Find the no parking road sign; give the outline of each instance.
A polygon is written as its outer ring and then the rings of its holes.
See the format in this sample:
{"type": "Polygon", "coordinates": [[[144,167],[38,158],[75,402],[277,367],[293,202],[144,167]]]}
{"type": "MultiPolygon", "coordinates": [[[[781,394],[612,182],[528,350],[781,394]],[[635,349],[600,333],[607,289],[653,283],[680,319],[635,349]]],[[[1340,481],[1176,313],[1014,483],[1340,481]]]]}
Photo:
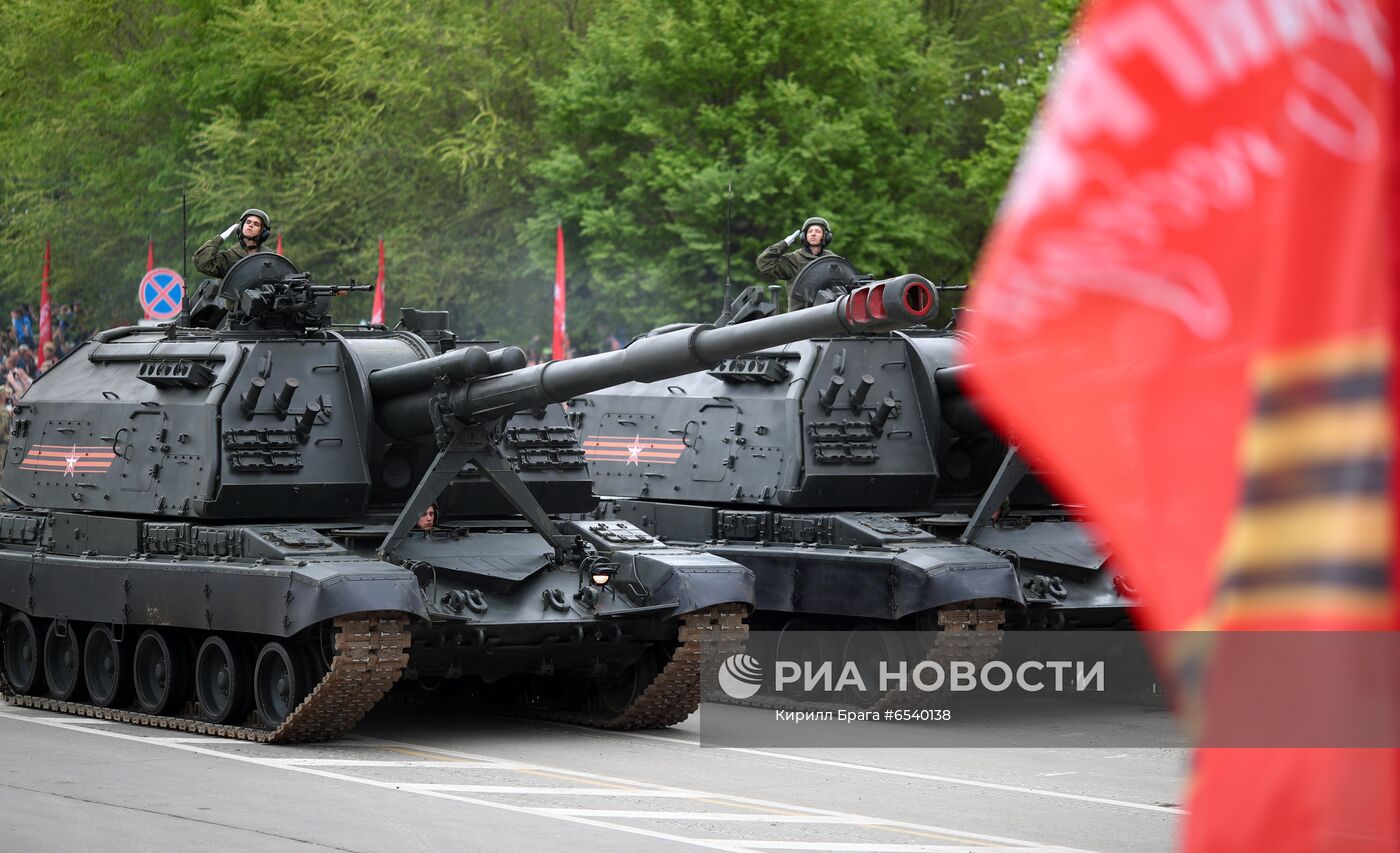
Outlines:
{"type": "Polygon", "coordinates": [[[139,299],[147,319],[162,321],[174,320],[180,313],[183,295],[184,281],[178,273],[170,269],[156,267],[147,272],[141,281],[138,289],[139,299]]]}

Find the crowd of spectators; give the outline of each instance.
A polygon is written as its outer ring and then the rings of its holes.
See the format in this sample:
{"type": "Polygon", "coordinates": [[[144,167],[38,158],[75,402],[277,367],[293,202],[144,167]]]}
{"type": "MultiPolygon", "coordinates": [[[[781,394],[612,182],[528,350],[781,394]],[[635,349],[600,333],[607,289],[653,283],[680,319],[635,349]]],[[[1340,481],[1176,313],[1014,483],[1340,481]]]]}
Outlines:
{"type": "MultiPolygon", "coordinates": [[[[3,406],[0,410],[0,445],[8,443],[9,425],[14,403],[43,371],[40,367],[39,330],[38,318],[29,305],[25,304],[11,310],[10,323],[0,338],[0,357],[3,361],[3,386],[0,391],[3,396],[3,406]]],[[[58,306],[51,316],[52,339],[44,344],[44,369],[50,367],[90,334],[80,301],[58,306]]]]}
{"type": "MultiPolygon", "coordinates": [[[[596,347],[575,345],[571,341],[564,357],[571,358],[595,354],[601,352],[620,350],[625,347],[628,340],[625,331],[619,329],[609,330],[601,323],[598,328],[599,343],[596,347]]],[[[554,356],[551,345],[546,344],[541,335],[535,335],[524,349],[527,357],[527,364],[533,365],[552,360],[554,356]]]]}

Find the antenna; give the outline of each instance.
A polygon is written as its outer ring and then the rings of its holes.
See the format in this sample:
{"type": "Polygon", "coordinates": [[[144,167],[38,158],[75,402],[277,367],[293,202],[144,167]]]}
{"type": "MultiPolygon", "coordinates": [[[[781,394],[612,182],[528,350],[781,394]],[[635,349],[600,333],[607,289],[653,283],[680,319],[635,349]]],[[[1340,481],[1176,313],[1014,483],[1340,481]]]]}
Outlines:
{"type": "Polygon", "coordinates": [[[188,266],[188,231],[187,198],[186,194],[182,192],[182,277],[185,282],[184,289],[187,294],[189,289],[188,266]]]}
{"type": "Polygon", "coordinates": [[[726,215],[725,244],[725,281],[722,311],[716,325],[722,327],[728,325],[733,316],[732,309],[732,299],[731,262],[732,250],[730,234],[732,215],[732,177],[728,184],[726,215]]]}

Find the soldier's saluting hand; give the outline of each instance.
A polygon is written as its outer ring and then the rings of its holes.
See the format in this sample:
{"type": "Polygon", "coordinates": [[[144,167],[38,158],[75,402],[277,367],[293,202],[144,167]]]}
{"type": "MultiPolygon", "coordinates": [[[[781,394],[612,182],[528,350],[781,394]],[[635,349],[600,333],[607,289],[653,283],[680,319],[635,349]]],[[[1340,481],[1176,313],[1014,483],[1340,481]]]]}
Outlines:
{"type": "Polygon", "coordinates": [[[805,305],[794,305],[791,284],[792,279],[808,264],[823,254],[831,241],[832,235],[828,221],[821,217],[809,217],[802,226],[782,240],[766,248],[755,260],[760,273],[773,279],[786,281],[788,285],[788,311],[805,305]],[[803,244],[795,251],[787,252],[788,248],[800,239],[803,244]]]}
{"type": "Polygon", "coordinates": [[[248,255],[263,251],[262,245],[271,234],[270,219],[264,211],[255,208],[246,210],[238,221],[223,232],[202,244],[194,254],[194,262],[197,270],[212,277],[222,278],[235,263],[248,255]],[[236,232],[239,237],[232,247],[222,248],[223,243],[236,232]]]}

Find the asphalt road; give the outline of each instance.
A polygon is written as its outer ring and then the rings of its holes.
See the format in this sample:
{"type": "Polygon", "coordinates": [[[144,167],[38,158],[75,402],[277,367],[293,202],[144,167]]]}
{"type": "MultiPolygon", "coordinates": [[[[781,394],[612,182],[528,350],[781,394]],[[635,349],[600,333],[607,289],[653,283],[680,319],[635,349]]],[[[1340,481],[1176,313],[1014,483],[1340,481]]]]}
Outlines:
{"type": "Polygon", "coordinates": [[[1171,850],[1179,827],[1187,754],[1176,748],[738,749],[700,746],[698,717],[670,730],[647,733],[607,733],[567,725],[399,707],[379,708],[347,738],[326,745],[261,746],[2,706],[0,710],[0,850],[48,851],[239,850],[277,851],[558,850],[582,851],[723,850],[933,851],[1034,849],[1171,850]]]}

